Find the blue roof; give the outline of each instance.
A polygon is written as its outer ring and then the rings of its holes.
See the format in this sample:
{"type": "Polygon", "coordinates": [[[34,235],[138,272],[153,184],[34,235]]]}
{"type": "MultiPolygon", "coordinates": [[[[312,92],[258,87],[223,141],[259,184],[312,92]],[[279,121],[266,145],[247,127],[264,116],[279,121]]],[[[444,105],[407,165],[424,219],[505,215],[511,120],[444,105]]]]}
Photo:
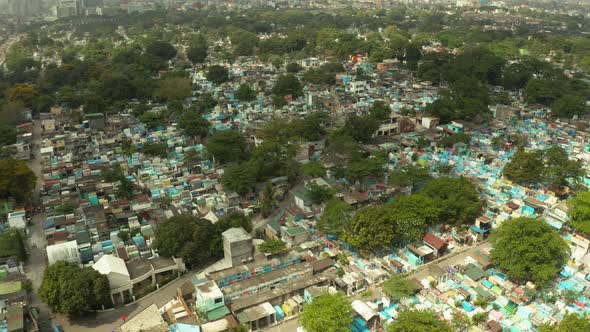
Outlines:
{"type": "Polygon", "coordinates": [[[175,323],[175,324],[170,325],[170,331],[173,332],[200,332],[200,327],[196,325],[192,325],[179,323],[175,323]]]}
{"type": "Polygon", "coordinates": [[[480,234],[482,234],[486,233],[486,230],[481,229],[478,227],[474,225],[473,225],[469,228],[472,230],[480,234]]]}

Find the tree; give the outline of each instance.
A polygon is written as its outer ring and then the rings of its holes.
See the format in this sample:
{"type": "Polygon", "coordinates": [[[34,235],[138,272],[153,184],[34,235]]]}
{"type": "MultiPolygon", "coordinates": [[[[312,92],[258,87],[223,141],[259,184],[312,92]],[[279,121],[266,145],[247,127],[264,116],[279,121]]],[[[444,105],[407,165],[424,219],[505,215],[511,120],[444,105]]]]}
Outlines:
{"type": "Polygon", "coordinates": [[[12,88],[8,91],[8,100],[13,103],[19,103],[27,107],[33,107],[34,104],[39,95],[38,91],[31,85],[19,83],[12,88]]]}
{"type": "Polygon", "coordinates": [[[253,90],[251,88],[248,84],[244,83],[239,86],[239,87],[235,94],[236,99],[240,101],[247,102],[251,101],[256,100],[256,92],[253,90]]]}
{"type": "Polygon", "coordinates": [[[446,322],[437,318],[435,312],[431,310],[405,310],[400,312],[395,322],[387,326],[387,332],[413,332],[417,331],[424,332],[451,332],[452,330],[446,322]]]}
{"type": "Polygon", "coordinates": [[[303,96],[303,89],[301,84],[298,79],[294,75],[290,74],[286,74],[278,77],[273,88],[271,92],[277,96],[282,97],[290,95],[294,98],[298,97],[303,96]]]}
{"type": "Polygon", "coordinates": [[[371,106],[369,109],[369,115],[373,118],[379,121],[383,121],[387,119],[389,119],[389,117],[391,113],[391,108],[386,104],[382,101],[375,101],[371,106]]]}
{"type": "Polygon", "coordinates": [[[543,325],[539,326],[539,332],[569,332],[586,331],[590,331],[590,320],[585,313],[582,317],[578,314],[574,313],[566,314],[563,319],[556,325],[543,325]]]}
{"type": "Polygon", "coordinates": [[[206,38],[202,34],[198,34],[190,43],[187,52],[187,57],[193,64],[202,63],[204,62],[207,56],[208,50],[208,44],[206,38]]]}
{"type": "Polygon", "coordinates": [[[517,218],[503,223],[490,234],[490,241],[493,246],[491,253],[492,262],[505,271],[509,277],[522,282],[529,280],[540,286],[546,285],[557,275],[568,258],[570,250],[568,245],[561,237],[558,232],[554,230],[544,221],[526,218],[517,218]]]}
{"type": "Polygon", "coordinates": [[[125,243],[126,242],[129,240],[130,236],[129,232],[126,230],[122,230],[120,231],[119,231],[118,235],[117,235],[119,239],[125,243]]]}
{"type": "Polygon", "coordinates": [[[155,142],[151,143],[147,143],[142,146],[142,150],[141,151],[145,154],[151,156],[158,156],[162,158],[165,158],[168,154],[167,144],[165,143],[158,143],[155,142]]]}
{"type": "Polygon", "coordinates": [[[195,111],[189,110],[182,113],[178,122],[178,127],[183,131],[185,135],[195,138],[197,137],[204,138],[209,133],[209,129],[210,125],[209,121],[195,111]]]}
{"type": "Polygon", "coordinates": [[[529,152],[521,151],[517,152],[510,161],[504,168],[503,175],[508,179],[522,185],[536,185],[541,184],[555,190],[559,189],[570,184],[576,185],[585,174],[581,161],[575,160],[570,160],[567,152],[562,148],[558,146],[553,146],[547,149],[529,152]]]}
{"type": "Polygon", "coordinates": [[[301,172],[305,175],[312,178],[321,177],[325,176],[326,172],[326,170],[324,166],[320,163],[316,162],[308,162],[310,163],[303,164],[301,167],[301,172]]]}
{"type": "Polygon", "coordinates": [[[429,174],[428,168],[422,166],[410,165],[405,165],[395,170],[390,174],[389,179],[389,184],[397,186],[406,187],[411,187],[414,189],[422,185],[426,184],[433,179],[429,174]]]}
{"type": "Polygon", "coordinates": [[[177,52],[173,45],[167,42],[163,41],[154,41],[146,46],[146,53],[147,53],[163,60],[170,60],[176,56],[177,52]]]}
{"type": "Polygon", "coordinates": [[[6,145],[11,145],[15,143],[16,143],[16,137],[17,135],[15,127],[12,125],[0,125],[0,147],[2,147],[6,145]]]}
{"type": "Polygon", "coordinates": [[[286,243],[280,240],[268,240],[258,245],[258,250],[263,253],[268,254],[276,254],[281,252],[286,249],[287,245],[286,243]]]}
{"type": "Polygon", "coordinates": [[[160,255],[168,256],[181,257],[190,267],[195,267],[204,262],[211,257],[218,256],[221,252],[221,235],[217,227],[208,220],[194,217],[190,215],[179,215],[171,218],[157,228],[154,244],[160,255]]]}
{"type": "Polygon", "coordinates": [[[300,319],[301,324],[307,332],[335,332],[348,331],[353,320],[353,310],[347,297],[340,293],[333,294],[325,293],[314,298],[312,302],[308,304],[304,304],[300,319]]]}
{"type": "Polygon", "coordinates": [[[248,144],[243,136],[240,132],[232,130],[228,130],[226,131],[221,131],[217,132],[211,136],[206,147],[208,153],[214,157],[217,162],[223,164],[247,159],[248,155],[248,144]]]}
{"type": "Polygon", "coordinates": [[[436,205],[442,207],[442,212],[441,219],[448,223],[460,225],[472,223],[481,212],[483,205],[479,197],[479,193],[469,181],[463,177],[459,178],[439,177],[430,182],[419,192],[433,199],[436,205]]]}
{"type": "Polygon", "coordinates": [[[350,244],[354,247],[360,249],[375,249],[392,244],[396,236],[392,221],[387,214],[387,212],[384,208],[375,206],[367,206],[357,211],[351,219],[346,230],[342,235],[342,240],[350,244]]]}
{"type": "Polygon", "coordinates": [[[47,304],[54,312],[61,313],[73,316],[78,316],[91,311],[102,305],[110,305],[110,288],[107,276],[102,274],[90,267],[81,269],[75,264],[62,261],[58,262],[46,268],[39,292],[41,300],[47,304]]]}
{"type": "Polygon", "coordinates": [[[30,198],[35,187],[37,179],[34,173],[29,167],[26,162],[13,159],[2,159],[0,162],[0,183],[0,198],[7,198],[12,197],[21,203],[30,198]]]}
{"type": "Polygon", "coordinates": [[[118,198],[123,198],[128,200],[132,200],[135,196],[134,191],[135,193],[135,184],[127,178],[126,177],[122,177],[119,182],[118,186],[117,187],[116,194],[118,198]]]}
{"type": "Polygon", "coordinates": [[[544,169],[542,161],[542,151],[525,152],[524,150],[519,150],[512,158],[508,164],[506,164],[503,170],[503,175],[509,180],[522,185],[528,185],[537,183],[541,178],[544,169]]]}
{"type": "Polygon", "coordinates": [[[192,84],[189,78],[180,76],[168,75],[162,79],[158,82],[158,86],[154,93],[154,96],[160,99],[168,101],[181,101],[191,96],[192,94],[192,84]]]}
{"type": "Polygon", "coordinates": [[[318,227],[323,233],[328,234],[340,235],[348,226],[349,221],[353,214],[353,207],[347,203],[337,199],[329,199],[327,202],[320,219],[318,222],[318,227]]]}
{"type": "Polygon", "coordinates": [[[6,231],[0,234],[0,258],[17,258],[21,262],[27,262],[28,256],[23,237],[23,235],[20,230],[14,228],[6,231]]]}
{"type": "Polygon", "coordinates": [[[385,295],[386,295],[393,301],[397,302],[404,298],[412,296],[415,292],[416,288],[406,277],[399,275],[394,275],[384,282],[381,287],[385,295]]]}
{"type": "Polygon", "coordinates": [[[240,212],[232,211],[227,215],[216,222],[215,226],[219,228],[219,232],[221,233],[228,229],[233,228],[237,228],[241,227],[249,233],[252,232],[253,228],[251,218],[240,212]]]}
{"type": "Polygon", "coordinates": [[[223,174],[221,177],[221,182],[225,190],[233,191],[243,196],[250,192],[253,188],[256,183],[256,171],[251,167],[249,163],[238,163],[240,162],[231,164],[225,169],[223,174]]]}
{"type": "Polygon", "coordinates": [[[584,97],[571,95],[566,95],[559,98],[553,103],[552,108],[552,113],[559,117],[566,117],[570,118],[575,115],[579,115],[583,113],[587,112],[588,108],[586,106],[586,100],[584,97]]]}
{"type": "Polygon", "coordinates": [[[317,184],[316,182],[310,181],[306,186],[305,195],[315,204],[320,204],[333,198],[336,192],[332,187],[317,184]]]}
{"type": "Polygon", "coordinates": [[[367,143],[371,141],[374,135],[379,127],[379,121],[369,116],[361,117],[354,115],[347,118],[343,128],[344,132],[348,134],[358,142],[363,143],[367,143]]]}
{"type": "Polygon", "coordinates": [[[577,231],[586,234],[590,234],[590,192],[586,191],[577,194],[576,197],[570,199],[568,202],[573,208],[569,211],[569,224],[577,231]]]}
{"type": "Polygon", "coordinates": [[[298,64],[293,62],[288,64],[287,64],[286,68],[287,72],[292,73],[296,73],[302,70],[303,68],[298,64]]]}
{"type": "Polygon", "coordinates": [[[217,65],[213,65],[208,68],[208,70],[206,76],[207,80],[208,80],[216,84],[221,84],[225,82],[229,81],[229,78],[227,70],[225,67],[217,65]]]}

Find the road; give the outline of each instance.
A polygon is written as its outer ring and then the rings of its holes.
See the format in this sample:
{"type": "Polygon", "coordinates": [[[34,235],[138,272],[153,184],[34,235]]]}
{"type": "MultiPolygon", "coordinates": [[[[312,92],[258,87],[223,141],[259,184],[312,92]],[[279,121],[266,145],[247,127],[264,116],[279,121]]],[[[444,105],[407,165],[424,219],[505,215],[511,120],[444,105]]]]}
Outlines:
{"type": "MultiPolygon", "coordinates": [[[[27,265],[27,277],[31,280],[34,290],[30,298],[31,305],[40,308],[39,326],[41,331],[50,331],[49,309],[45,304],[41,302],[38,295],[38,291],[42,281],[44,271],[46,267],[45,252],[46,242],[42,226],[44,219],[43,213],[39,213],[34,215],[32,219],[33,225],[28,228],[29,236],[29,261],[27,265]]],[[[33,128],[33,134],[32,143],[37,147],[33,149],[33,158],[30,163],[30,167],[37,177],[34,199],[38,202],[40,201],[40,193],[43,183],[42,165],[39,147],[42,141],[41,132],[41,121],[35,120],[33,128]]]]}

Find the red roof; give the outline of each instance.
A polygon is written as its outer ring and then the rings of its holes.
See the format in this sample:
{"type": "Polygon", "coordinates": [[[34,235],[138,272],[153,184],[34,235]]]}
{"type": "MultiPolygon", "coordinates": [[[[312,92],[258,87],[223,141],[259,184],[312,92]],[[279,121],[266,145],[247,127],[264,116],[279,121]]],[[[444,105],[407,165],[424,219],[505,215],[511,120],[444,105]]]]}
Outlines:
{"type": "Polygon", "coordinates": [[[438,250],[445,249],[448,244],[443,240],[435,235],[431,233],[427,233],[423,238],[423,241],[438,250]]]}

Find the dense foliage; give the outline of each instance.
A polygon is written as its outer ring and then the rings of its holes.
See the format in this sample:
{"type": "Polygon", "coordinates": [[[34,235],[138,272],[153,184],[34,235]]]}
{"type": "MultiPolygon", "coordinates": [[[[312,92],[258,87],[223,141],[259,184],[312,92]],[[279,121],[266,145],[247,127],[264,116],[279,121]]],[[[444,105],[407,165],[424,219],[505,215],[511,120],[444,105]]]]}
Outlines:
{"type": "Polygon", "coordinates": [[[23,202],[31,197],[34,188],[36,184],[37,178],[26,162],[13,159],[4,159],[0,161],[0,198],[9,198],[11,197],[15,199],[19,202],[23,202]]]}
{"type": "Polygon", "coordinates": [[[387,332],[413,332],[417,331],[426,332],[451,332],[452,330],[450,326],[443,320],[437,318],[436,312],[429,310],[406,310],[399,312],[395,322],[387,326],[387,332]]]}
{"type": "Polygon", "coordinates": [[[76,264],[60,261],[46,268],[39,291],[40,298],[44,302],[51,308],[53,312],[76,316],[82,315],[95,309],[102,309],[102,305],[110,306],[111,302],[110,295],[110,288],[107,276],[102,274],[90,267],[81,268],[76,264]]]}
{"type": "Polygon", "coordinates": [[[558,274],[569,255],[569,246],[553,228],[543,221],[525,218],[517,218],[503,223],[490,234],[490,241],[493,246],[491,253],[492,262],[505,271],[509,277],[521,281],[530,280],[538,285],[546,285],[558,274]]]}
{"type": "Polygon", "coordinates": [[[508,179],[522,185],[529,186],[543,185],[553,189],[559,189],[568,185],[576,185],[585,173],[581,161],[569,159],[568,153],[562,148],[558,146],[553,146],[545,150],[525,151],[521,150],[516,153],[508,164],[504,167],[503,174],[508,179]]]}
{"type": "Polygon", "coordinates": [[[340,293],[333,294],[326,293],[314,298],[312,302],[303,306],[303,311],[300,315],[300,322],[307,332],[339,332],[349,330],[349,326],[353,320],[353,310],[348,298],[340,293]]]}

